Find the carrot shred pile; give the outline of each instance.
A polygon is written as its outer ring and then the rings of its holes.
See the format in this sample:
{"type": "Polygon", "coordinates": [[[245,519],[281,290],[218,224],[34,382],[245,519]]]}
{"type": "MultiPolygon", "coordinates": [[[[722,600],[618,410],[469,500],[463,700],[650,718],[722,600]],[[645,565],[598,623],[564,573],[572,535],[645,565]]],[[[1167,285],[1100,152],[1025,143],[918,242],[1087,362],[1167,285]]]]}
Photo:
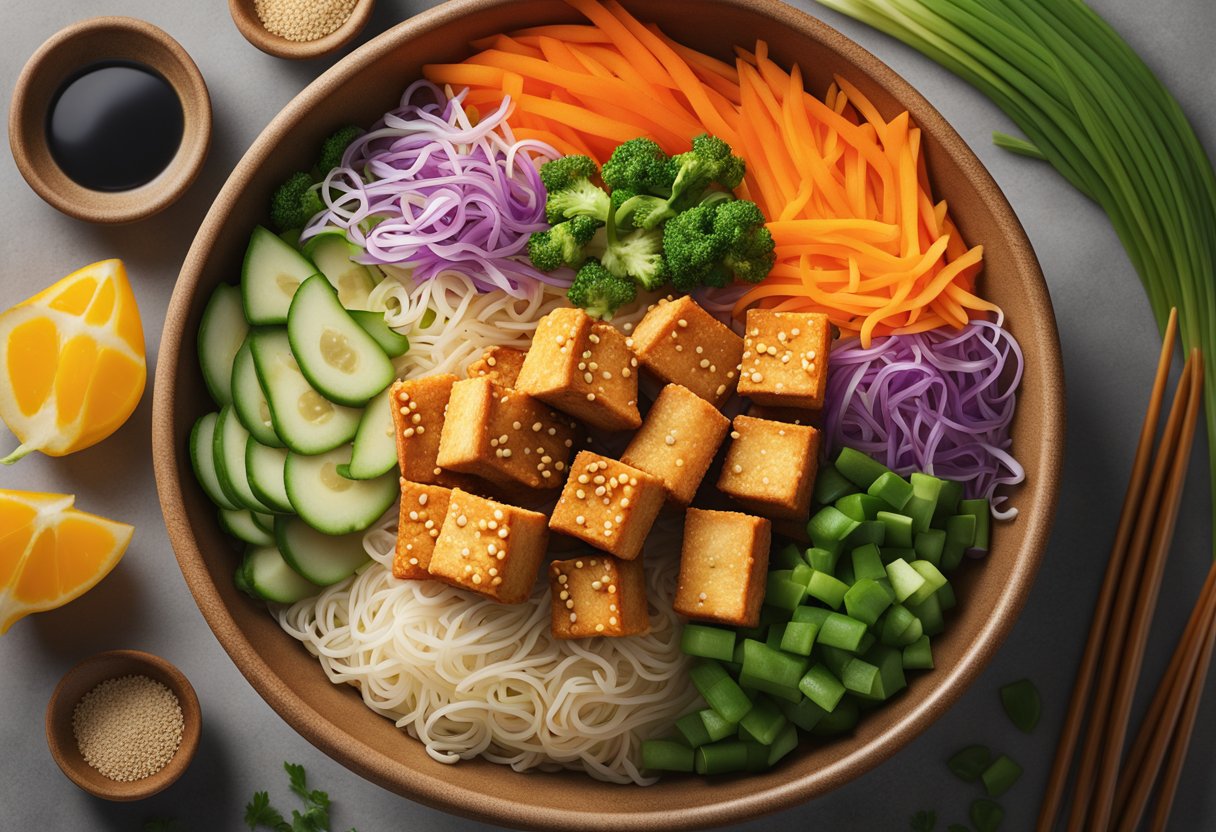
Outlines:
{"type": "Polygon", "coordinates": [[[509,94],[515,106],[509,120],[517,137],[543,140],[566,154],[585,154],[603,163],[618,144],[641,135],[652,138],[669,154],[683,153],[692,137],[707,132],[725,139],[748,163],[748,173],[737,194],[759,204],[776,244],[776,264],[767,278],[738,299],[736,315],[755,305],[785,311],[823,311],[843,333],[856,334],[867,347],[874,336],[921,332],[945,326],[959,328],[1000,308],[975,294],[975,282],[982,265],[982,246],[968,247],[948,213],[946,203],[933,199],[921,146],[923,136],[904,111],[888,121],[850,81],[837,75],[823,100],[806,91],[798,65],[787,71],[769,58],[767,44],[759,40],[753,52],[739,48],[733,65],[675,42],[655,26],[640,22],[614,0],[565,0],[590,23],[539,26],[475,41],[478,52],[461,63],[426,65],[422,71],[431,82],[469,91],[466,104],[492,110],[509,94]]]}

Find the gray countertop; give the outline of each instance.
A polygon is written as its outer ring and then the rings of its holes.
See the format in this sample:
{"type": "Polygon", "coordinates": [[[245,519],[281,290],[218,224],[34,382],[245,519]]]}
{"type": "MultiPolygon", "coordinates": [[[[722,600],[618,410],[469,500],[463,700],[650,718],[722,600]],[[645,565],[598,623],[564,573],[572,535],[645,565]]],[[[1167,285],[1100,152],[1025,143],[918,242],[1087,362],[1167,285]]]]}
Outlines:
{"type": "MultiPolygon", "coordinates": [[[[250,793],[267,788],[280,803],[289,804],[282,761],[303,762],[314,787],[326,789],[335,801],[333,829],[491,829],[429,809],[369,784],[317,751],[279,719],[238,673],[198,613],[173,557],[156,499],[150,454],[150,390],[129,422],[110,440],[66,459],[35,456],[0,472],[0,487],[75,493],[82,509],[136,524],[136,536],[121,565],[88,595],[60,610],[23,619],[0,642],[0,830],[139,830],[151,816],[180,818],[189,830],[237,830],[250,793]],[[200,750],[189,772],[170,790],[137,805],[112,804],[91,798],[64,779],[47,753],[42,712],[54,684],[73,663],[97,651],[123,647],[146,649],[175,662],[195,684],[205,716],[200,750]]],[[[1004,798],[1007,831],[1031,828],[1108,550],[1160,343],[1142,289],[1105,217],[1045,165],[1000,151],[989,142],[992,129],[1010,129],[1006,119],[978,93],[914,52],[852,21],[797,0],[889,63],[945,114],[993,173],[1026,227],[1046,274],[1059,322],[1068,386],[1068,443],[1061,500],[1044,563],[1022,617],[990,666],[947,714],[890,761],[845,787],[799,808],[744,824],[740,829],[905,830],[914,810],[937,809],[940,827],[963,820],[976,791],[949,776],[943,761],[961,746],[980,741],[1007,752],[1026,767],[1026,775],[1004,798]],[[1027,675],[1039,685],[1045,703],[1044,718],[1034,735],[1023,736],[1003,718],[997,687],[1027,675]]],[[[22,63],[42,41],[67,23],[95,14],[123,14],[146,19],[169,31],[194,58],[209,84],[215,113],[212,149],[202,175],[183,200],[154,219],[122,228],[94,227],[62,216],[36,198],[6,154],[0,154],[0,186],[8,230],[0,235],[0,309],[9,306],[82,265],[108,257],[124,258],[140,305],[151,364],[175,276],[204,211],[241,154],[275,113],[332,61],[289,63],[261,54],[242,39],[219,0],[186,3],[181,0],[1,0],[0,111],[5,112],[22,63]]],[[[1093,4],[1130,40],[1181,101],[1210,151],[1216,153],[1216,103],[1211,94],[1216,68],[1216,5],[1209,0],[1094,0],[1093,4]]],[[[1163,669],[1206,571],[1211,551],[1205,447],[1200,439],[1146,661],[1153,678],[1163,669]]],[[[1214,693],[1203,707],[1174,810],[1172,829],[1216,829],[1216,698],[1214,693]]],[[[361,42],[427,6],[428,0],[381,0],[361,42]]],[[[16,444],[0,426],[0,448],[16,444]]]]}

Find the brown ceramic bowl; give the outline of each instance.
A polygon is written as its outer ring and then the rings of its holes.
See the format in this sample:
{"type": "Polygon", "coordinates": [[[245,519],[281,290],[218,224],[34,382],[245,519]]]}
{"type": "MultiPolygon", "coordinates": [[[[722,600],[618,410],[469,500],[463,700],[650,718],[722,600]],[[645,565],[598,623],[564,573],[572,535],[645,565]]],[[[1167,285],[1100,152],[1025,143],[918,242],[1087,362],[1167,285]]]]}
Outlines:
{"type": "Polygon", "coordinates": [[[257,13],[254,0],[229,0],[229,11],[238,31],[256,48],[275,57],[297,60],[317,58],[333,53],[352,41],[365,26],[374,8],[375,0],[357,0],[350,16],[334,32],[315,40],[301,42],[289,40],[267,30],[257,13]]]}
{"type": "Polygon", "coordinates": [[[56,209],[75,218],[94,223],[126,223],[152,216],[176,201],[195,180],[206,158],[211,134],[211,108],[207,87],[196,65],[182,47],[164,31],[145,21],[124,17],[96,17],[70,25],[49,38],[27,62],[14,87],[8,122],[10,146],[19,171],[36,193],[56,209]],[[69,178],[54,161],[47,144],[45,128],[48,111],[58,89],[78,70],[92,63],[117,60],[139,62],[157,71],[171,84],[182,104],[184,121],[182,141],[175,156],[155,179],[137,188],[114,193],[87,189],[69,178]]]}
{"type": "Polygon", "coordinates": [[[153,418],[155,471],[166,522],[185,577],[209,625],[252,685],[291,726],[324,751],[366,778],[412,799],[467,816],[529,828],[647,830],[726,824],[809,800],[877,766],[943,714],[985,666],[1015,622],[1034,579],[1055,510],[1064,430],[1064,402],[1058,338],[1047,288],[1025,233],[998,187],[960,137],[912,87],[872,55],[818,21],[776,0],[630,0],[624,4],[690,45],[729,59],[733,45],[765,38],[776,61],[800,63],[812,89],[826,89],[834,72],[848,76],[889,117],[906,108],[923,130],[930,176],[970,242],[985,245],[986,272],[981,290],[1003,307],[1025,353],[1026,367],[1014,429],[1014,445],[1028,477],[1013,497],[1020,515],[996,528],[991,555],[961,571],[957,607],[947,632],[933,643],[937,670],[914,675],[907,692],[866,717],[852,735],[828,742],[805,742],[794,757],[768,773],[734,778],[670,777],[647,789],[604,784],[575,773],[521,775],[482,760],[444,767],[428,758],[421,745],[366,708],[354,688],[332,685],[312,657],[280,630],[274,617],[239,593],[231,580],[237,556],[215,521],[214,508],[194,481],[186,454],[189,430],[195,419],[212,408],[198,368],[194,337],[211,288],[238,272],[250,230],[264,218],[271,191],[291,171],[309,166],[314,149],[328,132],[345,123],[369,124],[390,108],[424,63],[462,59],[469,40],[530,25],[575,21],[577,15],[560,0],[457,0],[414,17],[357,50],[318,79],[286,107],[254,143],[217,197],[185,261],[167,316],[158,363],[153,418]]]}
{"type": "Polygon", "coordinates": [[[164,659],[145,652],[133,650],[116,650],[95,655],[79,663],[65,674],[53,692],[46,711],[46,736],[51,755],[64,774],[83,790],[102,799],[125,802],[147,798],[167,788],[185,772],[197,749],[201,727],[201,712],[195,691],[181,671],[164,659]],[[85,694],[104,681],[131,675],[143,675],[166,686],[177,698],[183,714],[184,729],[180,746],[169,762],[157,773],[138,781],[120,782],[109,779],[88,764],[81,755],[73,733],[73,718],[76,706],[85,694]]]}

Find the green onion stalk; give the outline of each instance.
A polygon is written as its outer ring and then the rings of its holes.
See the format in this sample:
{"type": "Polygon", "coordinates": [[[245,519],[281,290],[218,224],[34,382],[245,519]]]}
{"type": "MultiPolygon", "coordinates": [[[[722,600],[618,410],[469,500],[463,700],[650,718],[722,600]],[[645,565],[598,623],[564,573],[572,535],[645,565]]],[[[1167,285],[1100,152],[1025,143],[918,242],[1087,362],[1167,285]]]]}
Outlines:
{"type": "Polygon", "coordinates": [[[1213,514],[1216,518],[1216,272],[1216,172],[1179,104],[1137,54],[1098,14],[1079,0],[818,0],[821,4],[866,23],[915,48],[980,89],[1016,123],[1026,138],[994,133],[994,143],[1008,150],[1047,162],[1107,213],[1144,285],[1159,327],[1164,330],[1171,307],[1178,307],[1181,337],[1187,349],[1200,348],[1205,356],[1206,417],[1211,465],[1213,514]]]}

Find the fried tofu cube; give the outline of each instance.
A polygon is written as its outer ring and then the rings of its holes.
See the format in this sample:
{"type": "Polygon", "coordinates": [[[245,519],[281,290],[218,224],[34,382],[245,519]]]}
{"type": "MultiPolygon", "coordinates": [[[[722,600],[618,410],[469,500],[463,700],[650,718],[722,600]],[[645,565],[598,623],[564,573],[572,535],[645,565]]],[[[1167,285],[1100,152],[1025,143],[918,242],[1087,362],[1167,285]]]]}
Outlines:
{"type": "Polygon", "coordinates": [[[570,468],[570,473],[550,520],[550,529],[574,537],[624,560],[633,560],[641,553],[643,544],[666,499],[666,491],[660,479],[621,462],[585,450],[579,452],[570,468]]]}
{"type": "Polygon", "coordinates": [[[446,516],[451,490],[440,486],[411,482],[403,478],[400,482],[401,496],[396,547],[392,570],[394,577],[401,579],[424,579],[430,577],[429,566],[437,538],[446,516]]]}
{"type": "Polygon", "coordinates": [[[592,319],[584,310],[576,308],[558,308],[541,319],[517,381],[517,388],[592,426],[606,430],[636,429],[642,422],[638,407],[637,360],[627,345],[625,336],[611,325],[592,319]]]}
{"type": "Polygon", "coordinates": [[[477,496],[455,488],[450,495],[447,509],[429,564],[430,576],[452,585],[475,592],[504,604],[522,603],[530,596],[546,551],[548,536],[547,520],[544,515],[477,496]]]}
{"type": "Polygon", "coordinates": [[[562,483],[576,435],[576,425],[568,418],[539,401],[516,390],[501,386],[487,377],[456,381],[452,387],[436,460],[442,468],[475,475],[502,485],[517,485],[529,488],[558,488],[562,483]]]}
{"type": "Polygon", "coordinates": [[[830,325],[826,314],[785,312],[751,308],[747,313],[744,346],[738,389],[739,393],[762,405],[818,410],[822,408],[826,391],[830,340],[830,325]]]}
{"type": "Polygon", "coordinates": [[[450,374],[442,374],[395,382],[390,393],[401,476],[410,482],[471,488],[474,484],[468,478],[446,472],[437,464],[437,455],[445,419],[445,414],[453,384],[459,380],[457,376],[450,374]]]}
{"type": "Polygon", "coordinates": [[[674,300],[663,300],[650,309],[635,329],[630,340],[631,347],[644,367],[664,382],[679,384],[719,408],[735,392],[744,341],[730,329],[703,309],[688,295],[674,300]]]}
{"type": "Polygon", "coordinates": [[[495,345],[487,349],[479,359],[471,364],[467,370],[467,378],[487,377],[504,387],[514,388],[527,353],[508,347],[495,345]]]}
{"type": "Polygon", "coordinates": [[[777,407],[771,407],[753,403],[748,409],[747,414],[755,418],[764,419],[798,425],[808,425],[817,426],[821,424],[822,411],[797,408],[777,407]]]}
{"type": "Polygon", "coordinates": [[[622,462],[659,478],[663,483],[670,500],[681,505],[690,504],[731,423],[710,402],[677,384],[668,384],[662,390],[650,409],[643,424],[622,454],[622,462]]]}
{"type": "Polygon", "coordinates": [[[780,422],[740,415],[733,421],[732,440],[717,485],[720,490],[750,510],[772,518],[805,520],[809,517],[810,503],[817,470],[820,434],[814,427],[780,422]]]}
{"type": "Polygon", "coordinates": [[[766,519],[739,513],[688,508],[686,516],[677,588],[672,608],[678,613],[690,618],[746,627],[757,627],[765,589],[771,537],[771,523],[766,519]]]}
{"type": "Polygon", "coordinates": [[[627,561],[609,556],[594,555],[550,562],[549,575],[552,598],[551,628],[554,636],[560,639],[572,639],[596,636],[619,637],[645,634],[649,629],[649,615],[643,567],[641,560],[627,561]]]}

